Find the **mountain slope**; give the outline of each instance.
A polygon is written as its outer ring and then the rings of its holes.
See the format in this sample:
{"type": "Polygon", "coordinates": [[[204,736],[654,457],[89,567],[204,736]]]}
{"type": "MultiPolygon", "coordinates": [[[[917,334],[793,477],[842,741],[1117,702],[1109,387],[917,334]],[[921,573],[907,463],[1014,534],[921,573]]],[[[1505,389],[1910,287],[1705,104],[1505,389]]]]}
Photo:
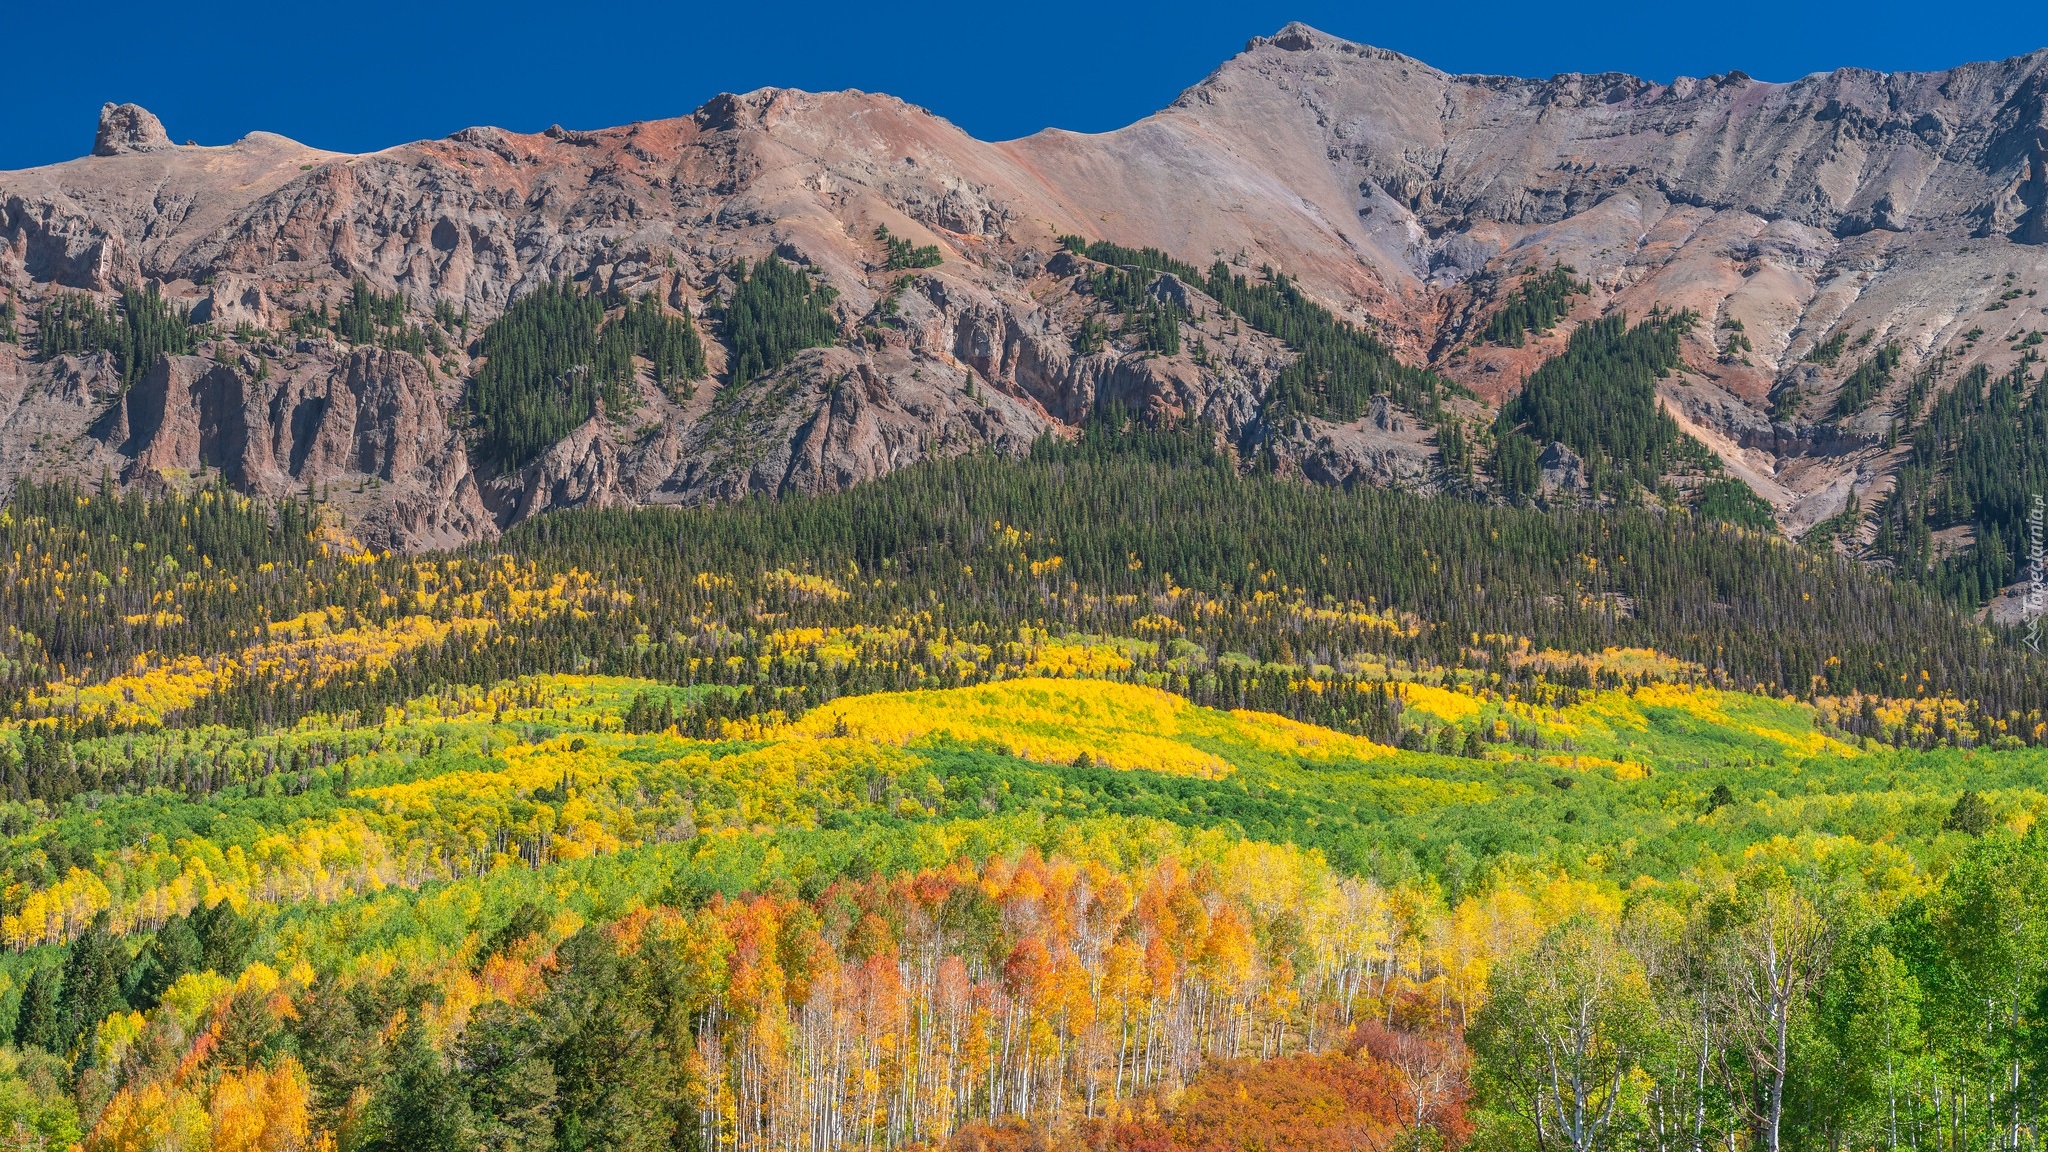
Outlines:
{"type": "Polygon", "coordinates": [[[157,485],[216,468],[249,492],[322,494],[368,539],[412,548],[480,537],[551,506],[672,502],[844,487],[933,454],[986,446],[1010,452],[1112,404],[1150,416],[1207,418],[1235,443],[1310,476],[1430,488],[1449,481],[1424,422],[1383,408],[1345,423],[1269,411],[1272,385],[1296,352],[1227,316],[1195,287],[1162,281],[1148,290],[1187,312],[1176,352],[1124,335],[1060,235],[1159,248],[1198,267],[1222,257],[1253,278],[1269,264],[1333,310],[1476,393],[1443,416],[1473,428],[1584,318],[1662,306],[1701,314],[1663,403],[1799,530],[1884,496],[1904,450],[1884,446],[1898,398],[1930,367],[1935,392],[1977,363],[2003,374],[2029,332],[2048,327],[2037,292],[2048,272],[2048,52],[1929,74],[1828,73],[1781,85],[1731,75],[1655,84],[1627,76],[1463,77],[1295,25],[1256,41],[1164,111],[1117,132],[981,143],[927,112],[880,95],[772,90],[717,98],[687,118],[527,136],[482,128],[358,157],[323,153],[262,133],[222,148],[172,147],[131,112],[110,108],[99,156],[0,177],[0,277],[24,343],[0,351],[0,469],[157,485]],[[672,315],[688,307],[710,345],[707,386],[670,396],[644,372],[624,402],[510,473],[469,460],[461,399],[481,328],[519,297],[558,277],[622,299],[654,291],[672,315]],[[841,339],[741,388],[727,388],[717,312],[734,287],[733,262],[776,253],[832,287],[841,339]],[[53,294],[147,285],[209,326],[185,360],[127,367],[105,354],[36,359],[42,313],[53,294]],[[1472,342],[1529,271],[1562,262],[1586,280],[1563,323],[1515,348],[1472,342]],[[313,322],[344,307],[358,276],[370,292],[398,294],[433,350],[365,353],[313,322]],[[1860,407],[1836,403],[1843,384],[1875,349],[1897,344],[1899,364],[1860,407]],[[939,250],[936,267],[896,267],[876,230],[939,250]],[[1092,316],[1112,329],[1098,351],[1082,334],[1092,316]]]}

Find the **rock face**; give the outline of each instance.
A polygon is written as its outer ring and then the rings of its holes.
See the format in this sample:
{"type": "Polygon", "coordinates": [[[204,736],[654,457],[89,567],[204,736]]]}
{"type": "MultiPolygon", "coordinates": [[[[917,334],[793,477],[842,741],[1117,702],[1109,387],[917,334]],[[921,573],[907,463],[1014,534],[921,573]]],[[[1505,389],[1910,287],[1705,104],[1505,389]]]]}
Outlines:
{"type": "Polygon", "coordinates": [[[243,491],[274,498],[311,492],[335,506],[360,537],[421,547],[454,545],[486,533],[491,525],[461,439],[450,425],[458,391],[450,384],[437,384],[412,355],[366,348],[344,351],[320,344],[299,352],[259,343],[248,353],[215,347],[213,356],[164,356],[127,391],[94,397],[106,406],[81,440],[85,458],[111,468],[124,484],[158,488],[215,472],[243,491]]]}
{"type": "MultiPolygon", "coordinates": [[[[1166,277],[1153,286],[1195,314],[1174,357],[1142,352],[1126,339],[1080,355],[1087,263],[1060,251],[1063,233],[1163,249],[1200,267],[1220,257],[1252,276],[1271,263],[1328,306],[1473,391],[1475,423],[1587,317],[1676,306],[1702,314],[1665,405],[1773,504],[1794,532],[1890,485],[1901,451],[1884,449],[1884,404],[1835,420],[1833,394],[1862,357],[1808,358],[1835,336],[1899,343],[1904,358],[1880,402],[1938,363],[1941,384],[1978,362],[2003,372],[2021,333],[2048,328],[2038,290],[2048,286],[2048,52],[1919,75],[1845,70],[1772,85],[1739,74],[1657,83],[1617,74],[1526,79],[1454,75],[1293,24],[1237,55],[1163,111],[1117,132],[981,143],[925,111],[881,95],[770,90],[718,97],[689,116],[608,129],[519,135],[485,127],[357,157],[321,152],[261,132],[224,148],[173,147],[156,118],[130,104],[104,109],[92,159],[0,175],[0,294],[18,304],[26,344],[0,347],[0,471],[165,485],[215,473],[254,493],[322,493],[369,542],[416,548],[487,535],[527,515],[575,504],[674,503],[845,487],[936,453],[1022,449],[1113,404],[1151,420],[1204,419],[1241,450],[1257,445],[1310,481],[1436,488],[1446,481],[1428,428],[1383,400],[1350,424],[1271,416],[1266,401],[1293,351],[1223,317],[1197,287],[1166,277]],[[692,310],[711,349],[712,377],[678,399],[641,380],[629,410],[600,415],[513,473],[471,464],[460,403],[480,327],[541,282],[560,279],[692,310]],[[714,321],[735,260],[773,254],[808,267],[835,289],[842,341],[732,388],[714,321]],[[211,330],[193,355],[129,369],[105,355],[37,358],[37,315],[52,294],[154,285],[211,330]],[[340,305],[355,278],[406,299],[413,320],[468,311],[470,341],[424,357],[281,335],[340,305]],[[1567,262],[1592,286],[1564,323],[1520,348],[1474,347],[1472,337],[1529,270],[1567,262]],[[889,270],[877,226],[945,257],[930,270],[889,270]],[[1746,334],[1739,354],[1720,344],[1724,330],[1746,334]]],[[[1546,481],[1574,487],[1570,460],[1547,460],[1546,481]]]]}
{"type": "Polygon", "coordinates": [[[159,119],[141,107],[132,103],[116,105],[110,102],[102,107],[92,155],[102,157],[172,148],[173,144],[159,119]]]}
{"type": "Polygon", "coordinates": [[[1538,457],[1541,490],[1547,495],[1575,496],[1586,488],[1588,481],[1582,459],[1563,443],[1553,441],[1538,457]]]}

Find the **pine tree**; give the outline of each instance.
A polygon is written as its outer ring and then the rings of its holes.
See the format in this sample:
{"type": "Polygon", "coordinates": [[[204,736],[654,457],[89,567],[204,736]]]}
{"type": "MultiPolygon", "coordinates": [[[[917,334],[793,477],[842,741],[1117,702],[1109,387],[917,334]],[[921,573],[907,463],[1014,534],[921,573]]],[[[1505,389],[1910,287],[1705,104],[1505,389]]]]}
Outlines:
{"type": "Polygon", "coordinates": [[[185,973],[205,968],[204,946],[192,927],[188,917],[178,916],[169,920],[157,932],[144,954],[144,966],[128,996],[129,1003],[139,1010],[147,1011],[159,1003],[164,993],[185,973]]]}
{"type": "MultiPolygon", "coordinates": [[[[1520,434],[1538,443],[1561,441],[1585,459],[1596,490],[1624,497],[1629,480],[1654,491],[1682,436],[1657,399],[1656,382],[1680,363],[1679,339],[1697,320],[1690,312],[1656,314],[1632,328],[1620,313],[1578,326],[1563,353],[1546,361],[1527,379],[1522,391],[1500,408],[1495,429],[1509,443],[1520,434]]],[[[1517,483],[1525,481],[1525,453],[1517,452],[1495,466],[1513,468],[1517,483]]]]}
{"type": "Polygon", "coordinates": [[[1993,828],[1996,823],[1996,816],[1988,803],[1975,791],[1965,789],[1945,819],[1943,825],[1944,830],[1961,832],[1972,837],[1981,837],[1993,828]]]}
{"type": "MultiPolygon", "coordinates": [[[[1545,333],[1569,311],[1569,297],[1590,292],[1591,284],[1573,279],[1576,269],[1560,264],[1521,283],[1505,305],[1492,316],[1478,338],[1482,342],[1519,348],[1524,345],[1526,332],[1545,333]]],[[[1533,274],[1537,270],[1532,266],[1524,271],[1533,274]]]]}
{"type": "Polygon", "coordinates": [[[37,967],[29,978],[20,999],[13,1036],[16,1044],[23,1048],[33,1047],[55,1052],[63,1052],[64,1028],[59,1002],[62,977],[57,967],[37,967]]]}
{"type": "Polygon", "coordinates": [[[695,394],[691,383],[706,373],[704,348],[687,308],[680,317],[668,315],[652,292],[625,306],[621,316],[607,325],[604,300],[555,281],[518,300],[484,331],[480,350],[484,358],[464,401],[478,422],[480,447],[502,469],[519,467],[597,414],[600,406],[616,414],[631,407],[635,356],[649,360],[657,385],[680,402],[695,394]]]}
{"type": "Polygon", "coordinates": [[[737,390],[756,378],[772,373],[802,349],[832,344],[838,335],[838,324],[829,310],[836,296],[835,290],[818,283],[810,272],[792,267],[772,253],[749,269],[744,261],[737,262],[732,273],[736,288],[724,312],[724,334],[732,350],[732,386],[737,390]]]}
{"type": "Polygon", "coordinates": [[[78,1043],[89,1040],[98,1023],[109,1014],[126,1007],[120,981],[126,966],[121,948],[112,937],[109,914],[100,911],[83,934],[72,943],[65,964],[57,1006],[59,1050],[68,1050],[78,1043]]]}
{"type": "Polygon", "coordinates": [[[161,355],[190,354],[199,334],[190,321],[190,310],[170,305],[153,285],[142,290],[123,289],[118,307],[102,308],[95,296],[58,290],[45,298],[39,320],[40,353],[45,360],[72,353],[111,352],[125,382],[132,385],[141,378],[161,355]]]}

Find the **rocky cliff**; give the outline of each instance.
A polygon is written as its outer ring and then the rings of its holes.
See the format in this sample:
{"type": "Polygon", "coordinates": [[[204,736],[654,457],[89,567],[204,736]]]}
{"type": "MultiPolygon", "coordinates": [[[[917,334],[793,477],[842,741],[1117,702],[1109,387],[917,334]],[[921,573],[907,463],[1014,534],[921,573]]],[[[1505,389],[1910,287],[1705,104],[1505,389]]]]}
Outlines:
{"type": "Polygon", "coordinates": [[[1660,84],[1618,74],[1527,79],[1447,75],[1414,60],[1293,26],[1253,43],[1164,111],[1118,132],[979,142],[933,114],[881,95],[768,90],[716,99],[682,119],[524,136],[483,127],[367,155],[336,155],[261,132],[226,147],[177,146],[146,110],[108,105],[87,158],[0,176],[0,297],[12,302],[20,343],[0,345],[0,478],[62,475],[161,486],[217,474],[252,493],[314,493],[369,542],[417,548],[486,536],[523,517],[563,505],[678,502],[844,487],[938,452],[1019,449],[1112,403],[1154,418],[1198,417],[1312,480],[1434,487],[1444,478],[1428,428],[1383,400],[1352,423],[1268,418],[1271,386],[1294,352],[1229,320],[1191,284],[1171,283],[1190,315],[1180,354],[1142,352],[1126,339],[1080,354],[1086,264],[1059,250],[1063,233],[1289,273],[1316,299],[1474,392],[1460,410],[1475,422],[1564,340],[1569,323],[1516,349],[1470,339],[1529,270],[1567,262],[1591,283],[1570,318],[1683,306],[1705,316],[1664,396],[1672,413],[1773,504],[1794,533],[1882,490],[1896,466],[1877,405],[1846,421],[1821,419],[1853,358],[1813,362],[1813,350],[1843,333],[1901,345],[1897,390],[1925,364],[2007,366],[2025,332],[2048,328],[2037,290],[2048,285],[2048,52],[1929,74],[1829,73],[1778,85],[1734,74],[1660,84]],[[640,379],[636,395],[510,473],[472,462],[461,400],[481,328],[520,295],[554,278],[692,310],[710,347],[711,379],[681,400],[640,379]],[[735,260],[771,254],[809,267],[834,289],[843,339],[737,388],[727,380],[716,317],[735,260]],[[37,319],[54,293],[113,294],[149,284],[206,327],[195,349],[124,370],[107,354],[42,356],[37,319]],[[339,306],[355,278],[402,298],[419,321],[466,312],[474,328],[426,355],[350,346],[305,321],[339,306]],[[892,272],[876,227],[942,253],[938,267],[892,272]]]}

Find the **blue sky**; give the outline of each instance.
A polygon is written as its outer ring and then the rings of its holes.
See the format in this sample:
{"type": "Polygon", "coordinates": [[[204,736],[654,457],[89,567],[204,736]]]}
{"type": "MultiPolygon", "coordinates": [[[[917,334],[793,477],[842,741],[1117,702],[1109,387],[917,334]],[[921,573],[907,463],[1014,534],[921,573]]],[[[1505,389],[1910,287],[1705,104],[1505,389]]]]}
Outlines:
{"type": "Polygon", "coordinates": [[[1832,68],[1929,69],[2048,47],[2048,4],[1962,5],[1726,0],[1685,4],[1583,0],[1571,4],[1246,2],[1104,5],[1055,0],[940,4],[764,3],[442,4],[424,2],[87,4],[31,2],[14,5],[0,54],[0,170],[52,162],[86,153],[102,101],[137,101],[159,114],[175,139],[221,144],[262,128],[335,150],[368,150],[485,123],[533,132],[554,123],[587,128],[687,113],[713,94],[771,85],[885,91],[926,106],[983,138],[1010,138],[1050,125],[1091,132],[1120,126],[1164,105],[1255,36],[1299,18],[1333,34],[1402,51],[1447,70],[1545,76],[1564,71],[1627,71],[1659,80],[1740,69],[1767,81],[1832,68]]]}

